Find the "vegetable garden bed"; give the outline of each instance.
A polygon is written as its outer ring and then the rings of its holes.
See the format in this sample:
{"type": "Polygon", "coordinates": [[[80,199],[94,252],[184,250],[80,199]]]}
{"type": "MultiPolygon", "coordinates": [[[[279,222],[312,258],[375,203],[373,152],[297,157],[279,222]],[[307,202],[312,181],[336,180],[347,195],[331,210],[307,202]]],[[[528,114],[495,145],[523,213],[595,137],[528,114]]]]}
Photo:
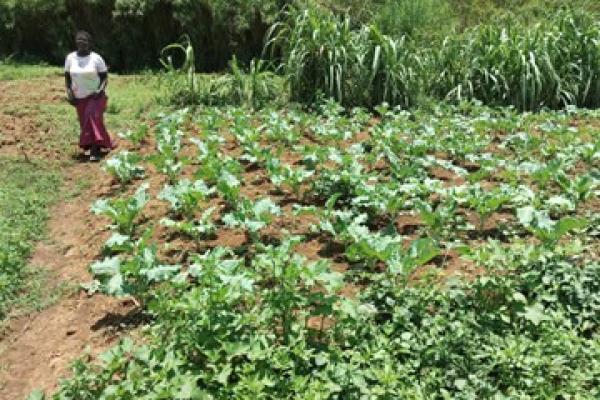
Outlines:
{"type": "Polygon", "coordinates": [[[64,382],[55,399],[262,398],[266,399],[529,398],[594,398],[600,395],[600,295],[599,227],[600,144],[597,113],[577,110],[532,115],[470,105],[409,112],[379,108],[377,117],[359,109],[347,114],[330,102],[317,115],[296,110],[251,112],[240,108],[183,110],[159,117],[154,126],[125,134],[133,143],[104,166],[114,177],[114,197],[95,201],[91,211],[104,217],[113,233],[101,257],[90,268],[98,279],[88,288],[119,296],[132,296],[151,318],[145,345],[126,340],[103,356],[100,364],[77,363],[74,377],[64,382]]]}

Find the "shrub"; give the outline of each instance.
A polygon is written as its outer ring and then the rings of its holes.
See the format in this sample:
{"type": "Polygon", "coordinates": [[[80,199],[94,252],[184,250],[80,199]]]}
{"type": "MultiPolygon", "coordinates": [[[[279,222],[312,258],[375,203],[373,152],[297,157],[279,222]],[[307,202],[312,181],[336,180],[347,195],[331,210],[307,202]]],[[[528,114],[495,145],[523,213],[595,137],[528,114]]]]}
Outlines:
{"type": "Polygon", "coordinates": [[[197,45],[197,68],[205,70],[219,70],[225,68],[233,54],[246,63],[262,51],[264,34],[285,2],[276,0],[231,1],[213,0],[200,1],[190,0],[123,0],[109,1],[87,0],[32,0],[26,1],[0,0],[0,57],[12,54],[33,56],[60,65],[66,54],[75,49],[73,35],[77,29],[85,29],[93,35],[96,48],[106,59],[112,70],[134,70],[149,67],[159,67],[156,56],[166,44],[174,42],[184,33],[188,33],[192,42],[197,45]],[[48,25],[47,21],[61,21],[48,25]]]}

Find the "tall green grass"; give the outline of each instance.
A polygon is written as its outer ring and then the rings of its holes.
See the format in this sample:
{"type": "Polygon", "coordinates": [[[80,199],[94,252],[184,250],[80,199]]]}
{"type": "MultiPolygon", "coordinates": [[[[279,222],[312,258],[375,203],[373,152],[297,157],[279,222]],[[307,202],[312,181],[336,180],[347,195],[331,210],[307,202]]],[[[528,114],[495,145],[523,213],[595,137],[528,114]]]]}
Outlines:
{"type": "Polygon", "coordinates": [[[563,10],[554,14],[542,23],[530,26],[512,19],[476,27],[460,35],[452,35],[441,41],[424,42],[413,40],[407,36],[389,36],[381,33],[375,26],[363,25],[354,28],[348,16],[338,16],[319,8],[310,7],[299,10],[288,10],[283,21],[273,26],[269,32],[267,45],[281,53],[281,70],[288,80],[292,100],[311,103],[323,96],[334,99],[345,106],[363,106],[372,107],[383,102],[396,106],[409,107],[424,97],[456,101],[477,99],[488,105],[513,106],[521,110],[557,109],[571,105],[592,108],[600,107],[600,23],[595,16],[581,11],[563,10]]]}
{"type": "Polygon", "coordinates": [[[395,39],[381,33],[373,26],[364,25],[357,29],[353,29],[349,16],[340,17],[316,8],[309,8],[302,10],[292,10],[287,13],[285,21],[274,25],[269,32],[267,46],[280,50],[282,57],[281,70],[288,80],[292,100],[303,102],[314,102],[322,96],[332,98],[346,106],[372,106],[385,102],[407,106],[413,104],[420,89],[420,77],[418,72],[422,67],[418,51],[411,46],[405,38],[395,39]]]}
{"type": "Polygon", "coordinates": [[[576,12],[562,11],[547,21],[531,27],[491,25],[475,28],[458,37],[448,37],[438,51],[433,51],[429,68],[436,74],[430,91],[436,96],[454,100],[477,99],[489,105],[514,106],[521,110],[538,110],[542,108],[561,108],[571,105],[594,108],[600,106],[600,25],[595,17],[576,12]]]}
{"type": "Polygon", "coordinates": [[[442,37],[452,32],[453,28],[456,23],[456,18],[447,0],[383,0],[381,4],[372,18],[372,22],[384,33],[394,37],[401,37],[405,35],[415,40],[424,41],[442,37]]]}

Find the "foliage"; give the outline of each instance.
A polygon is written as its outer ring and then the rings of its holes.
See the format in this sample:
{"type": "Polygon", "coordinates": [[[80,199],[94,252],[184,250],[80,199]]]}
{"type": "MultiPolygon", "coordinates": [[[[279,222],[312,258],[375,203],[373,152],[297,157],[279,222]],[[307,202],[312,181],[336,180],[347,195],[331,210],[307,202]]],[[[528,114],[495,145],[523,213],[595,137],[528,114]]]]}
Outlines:
{"type": "Polygon", "coordinates": [[[174,213],[179,214],[188,219],[192,218],[200,202],[205,200],[214,193],[214,188],[209,189],[203,181],[199,180],[192,183],[189,180],[183,179],[174,186],[166,185],[158,196],[159,199],[168,201],[171,205],[171,209],[174,213]]]}
{"type": "Polygon", "coordinates": [[[57,75],[61,73],[60,69],[54,66],[47,65],[46,63],[37,63],[34,65],[18,62],[12,59],[12,57],[8,57],[0,60],[0,81],[7,81],[19,79],[29,79],[35,77],[44,77],[57,75]]]}
{"type": "Polygon", "coordinates": [[[245,106],[256,109],[286,99],[282,92],[281,78],[269,70],[267,62],[261,59],[253,58],[246,69],[235,56],[229,63],[229,70],[226,74],[204,76],[200,79],[196,76],[192,79],[194,85],[188,85],[181,79],[182,75],[169,66],[163,75],[163,81],[166,82],[167,94],[166,100],[172,105],[177,106],[199,105],[218,106],[232,105],[245,106]]]}
{"type": "Polygon", "coordinates": [[[30,255],[32,242],[43,237],[43,232],[47,215],[47,209],[52,203],[56,197],[56,190],[60,183],[59,177],[46,169],[44,164],[31,164],[11,158],[0,157],[0,321],[6,318],[15,302],[15,297],[25,284],[24,279],[32,279],[27,270],[27,260],[30,255]]]}
{"type": "Polygon", "coordinates": [[[115,200],[102,199],[95,201],[91,209],[96,215],[104,215],[110,218],[113,223],[112,227],[116,229],[121,234],[126,235],[131,237],[135,232],[136,227],[135,220],[149,200],[147,192],[149,185],[144,182],[136,191],[134,195],[128,198],[114,199],[115,200]]]}
{"type": "Polygon", "coordinates": [[[186,78],[188,87],[186,88],[193,93],[196,89],[196,84],[195,67],[196,65],[194,49],[191,43],[190,37],[188,35],[184,35],[181,39],[180,43],[173,43],[166,46],[161,50],[161,57],[159,61],[166,70],[167,74],[173,74],[182,73],[186,78]],[[178,69],[174,66],[172,56],[167,56],[166,53],[171,50],[180,50],[184,56],[182,67],[178,69]]]}
{"type": "Polygon", "coordinates": [[[266,198],[261,199],[254,202],[250,200],[242,198],[238,203],[236,209],[230,213],[224,215],[222,219],[226,226],[234,228],[241,227],[245,229],[250,239],[254,242],[259,242],[259,234],[260,230],[266,227],[272,220],[273,216],[279,215],[281,211],[279,206],[273,203],[270,199],[266,198]]]}
{"type": "Polygon", "coordinates": [[[538,110],[543,107],[560,108],[570,105],[594,108],[600,104],[600,78],[598,71],[600,56],[597,44],[600,37],[600,26],[594,17],[581,11],[563,11],[553,16],[546,22],[529,27],[522,25],[507,27],[500,24],[486,25],[472,29],[463,36],[447,37],[439,52],[434,52],[436,60],[433,67],[437,76],[433,88],[435,94],[459,100],[474,98],[491,105],[511,105],[523,110],[538,110]]]}
{"type": "Polygon", "coordinates": [[[200,217],[181,221],[177,221],[166,218],[161,220],[161,223],[165,226],[190,237],[194,239],[199,248],[202,239],[213,238],[218,230],[212,219],[214,210],[215,212],[215,207],[210,207],[203,212],[200,217]]]}
{"type": "Polygon", "coordinates": [[[160,172],[164,174],[168,177],[170,183],[174,183],[177,179],[181,171],[183,166],[187,161],[185,158],[180,157],[181,143],[183,134],[181,128],[185,121],[186,116],[188,113],[188,109],[182,109],[175,113],[168,115],[161,114],[161,118],[157,127],[156,142],[156,146],[157,152],[147,158],[155,167],[160,172]]]}
{"type": "Polygon", "coordinates": [[[335,100],[346,106],[375,106],[385,102],[395,105],[409,106],[415,102],[422,77],[416,73],[421,60],[411,46],[404,38],[394,39],[382,34],[373,26],[363,26],[359,29],[353,29],[350,17],[339,17],[320,9],[310,7],[306,9],[290,10],[284,21],[274,25],[270,30],[267,45],[282,52],[281,70],[289,81],[291,98],[298,101],[313,103],[322,95],[335,100]]]}
{"type": "Polygon", "coordinates": [[[137,178],[143,177],[144,173],[144,168],[138,165],[142,158],[142,157],[137,154],[126,151],[122,151],[115,156],[107,160],[105,164],[104,169],[115,178],[123,185],[128,183],[137,178]]]}
{"type": "Polygon", "coordinates": [[[272,158],[268,160],[267,159],[266,168],[269,173],[271,181],[278,188],[285,185],[291,189],[294,194],[298,197],[300,196],[300,189],[302,184],[314,174],[314,171],[309,171],[303,168],[293,168],[288,165],[282,165],[279,159],[272,158]]]}
{"type": "Polygon", "coordinates": [[[192,0],[122,0],[107,2],[92,0],[74,1],[70,0],[32,1],[1,0],[0,5],[0,57],[16,54],[20,56],[32,56],[57,64],[63,64],[65,54],[74,50],[74,34],[77,29],[84,29],[90,32],[94,38],[95,46],[108,62],[112,70],[135,70],[160,67],[156,56],[165,45],[176,42],[183,34],[188,34],[192,43],[197,47],[196,59],[198,69],[214,71],[225,68],[233,55],[246,62],[259,55],[262,49],[263,36],[269,24],[273,22],[284,3],[277,0],[231,1],[212,0],[199,2],[192,0]],[[57,20],[64,21],[47,29],[43,28],[43,21],[57,20]]]}
{"type": "Polygon", "coordinates": [[[90,267],[90,272],[98,279],[97,284],[98,288],[107,294],[117,296],[134,296],[143,302],[149,294],[148,289],[150,285],[167,280],[177,274],[180,270],[180,266],[174,265],[162,265],[157,258],[157,247],[149,242],[150,230],[135,244],[134,255],[130,257],[115,256],[93,263],[90,267]]]}
{"type": "MultiPolygon", "coordinates": [[[[564,108],[571,105],[594,108],[600,104],[600,78],[598,74],[600,29],[594,14],[574,9],[562,10],[548,16],[541,22],[531,26],[514,17],[473,27],[463,34],[451,34],[434,42],[434,47],[409,38],[415,31],[398,23],[398,18],[391,17],[396,27],[405,30],[405,35],[389,36],[382,33],[376,25],[364,24],[355,27],[350,16],[342,17],[313,6],[289,10],[282,22],[273,25],[269,33],[267,46],[281,53],[280,69],[288,81],[292,99],[311,104],[321,96],[334,99],[345,106],[363,106],[373,108],[384,102],[406,108],[429,97],[458,101],[475,99],[489,105],[513,106],[521,110],[537,111],[543,108],[564,108]]],[[[433,2],[407,2],[387,2],[382,9],[403,17],[427,17],[423,10],[434,10],[433,2]]],[[[388,17],[387,11],[383,11],[379,19],[388,17]]],[[[388,23],[380,20],[382,27],[388,23]]]]}
{"type": "Polygon", "coordinates": [[[129,129],[127,131],[119,133],[119,137],[130,141],[134,146],[138,147],[145,142],[148,132],[149,128],[147,124],[139,124],[137,128],[133,130],[129,129]]]}
{"type": "Polygon", "coordinates": [[[377,10],[372,19],[373,23],[377,25],[382,32],[394,37],[400,37],[405,35],[413,39],[423,43],[427,40],[434,40],[449,34],[455,21],[455,16],[451,9],[448,1],[442,0],[385,0],[377,10]]]}
{"type": "MultiPolygon", "coordinates": [[[[306,113],[295,109],[254,111],[242,108],[188,110],[160,116],[153,132],[158,144],[153,153],[187,154],[189,160],[157,196],[171,204],[170,209],[155,207],[150,215],[168,228],[154,234],[155,219],[127,218],[129,228],[113,234],[105,246],[105,258],[91,265],[97,289],[114,296],[134,296],[150,320],[139,340],[125,339],[93,363],[77,362],[73,377],[63,382],[54,399],[201,398],[342,398],[598,398],[600,372],[600,266],[597,260],[598,215],[595,211],[600,177],[594,153],[599,112],[572,108],[563,112],[519,113],[514,109],[489,108],[475,102],[406,111],[381,105],[377,117],[359,109],[349,113],[332,101],[324,103],[318,113],[306,113]],[[310,183],[307,190],[276,191],[310,183]],[[471,215],[479,216],[478,227],[471,226],[471,215]]],[[[113,206],[134,198],[103,201],[113,206]]]]}
{"type": "Polygon", "coordinates": [[[244,105],[249,106],[255,109],[259,108],[268,102],[272,101],[277,97],[276,92],[279,89],[276,83],[274,74],[268,70],[268,64],[264,60],[258,59],[252,59],[249,65],[248,72],[245,73],[239,64],[237,58],[234,56],[230,63],[230,67],[232,75],[233,94],[232,105],[244,105]]]}

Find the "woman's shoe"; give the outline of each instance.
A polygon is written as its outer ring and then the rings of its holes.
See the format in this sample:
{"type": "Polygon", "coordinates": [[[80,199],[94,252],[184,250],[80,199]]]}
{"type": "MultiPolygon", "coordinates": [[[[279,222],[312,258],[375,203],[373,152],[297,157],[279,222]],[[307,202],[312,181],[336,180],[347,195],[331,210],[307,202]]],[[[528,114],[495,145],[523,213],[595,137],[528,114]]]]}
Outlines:
{"type": "Polygon", "coordinates": [[[99,148],[95,147],[93,147],[90,152],[90,155],[89,160],[92,162],[96,162],[100,160],[100,152],[99,148]]]}

